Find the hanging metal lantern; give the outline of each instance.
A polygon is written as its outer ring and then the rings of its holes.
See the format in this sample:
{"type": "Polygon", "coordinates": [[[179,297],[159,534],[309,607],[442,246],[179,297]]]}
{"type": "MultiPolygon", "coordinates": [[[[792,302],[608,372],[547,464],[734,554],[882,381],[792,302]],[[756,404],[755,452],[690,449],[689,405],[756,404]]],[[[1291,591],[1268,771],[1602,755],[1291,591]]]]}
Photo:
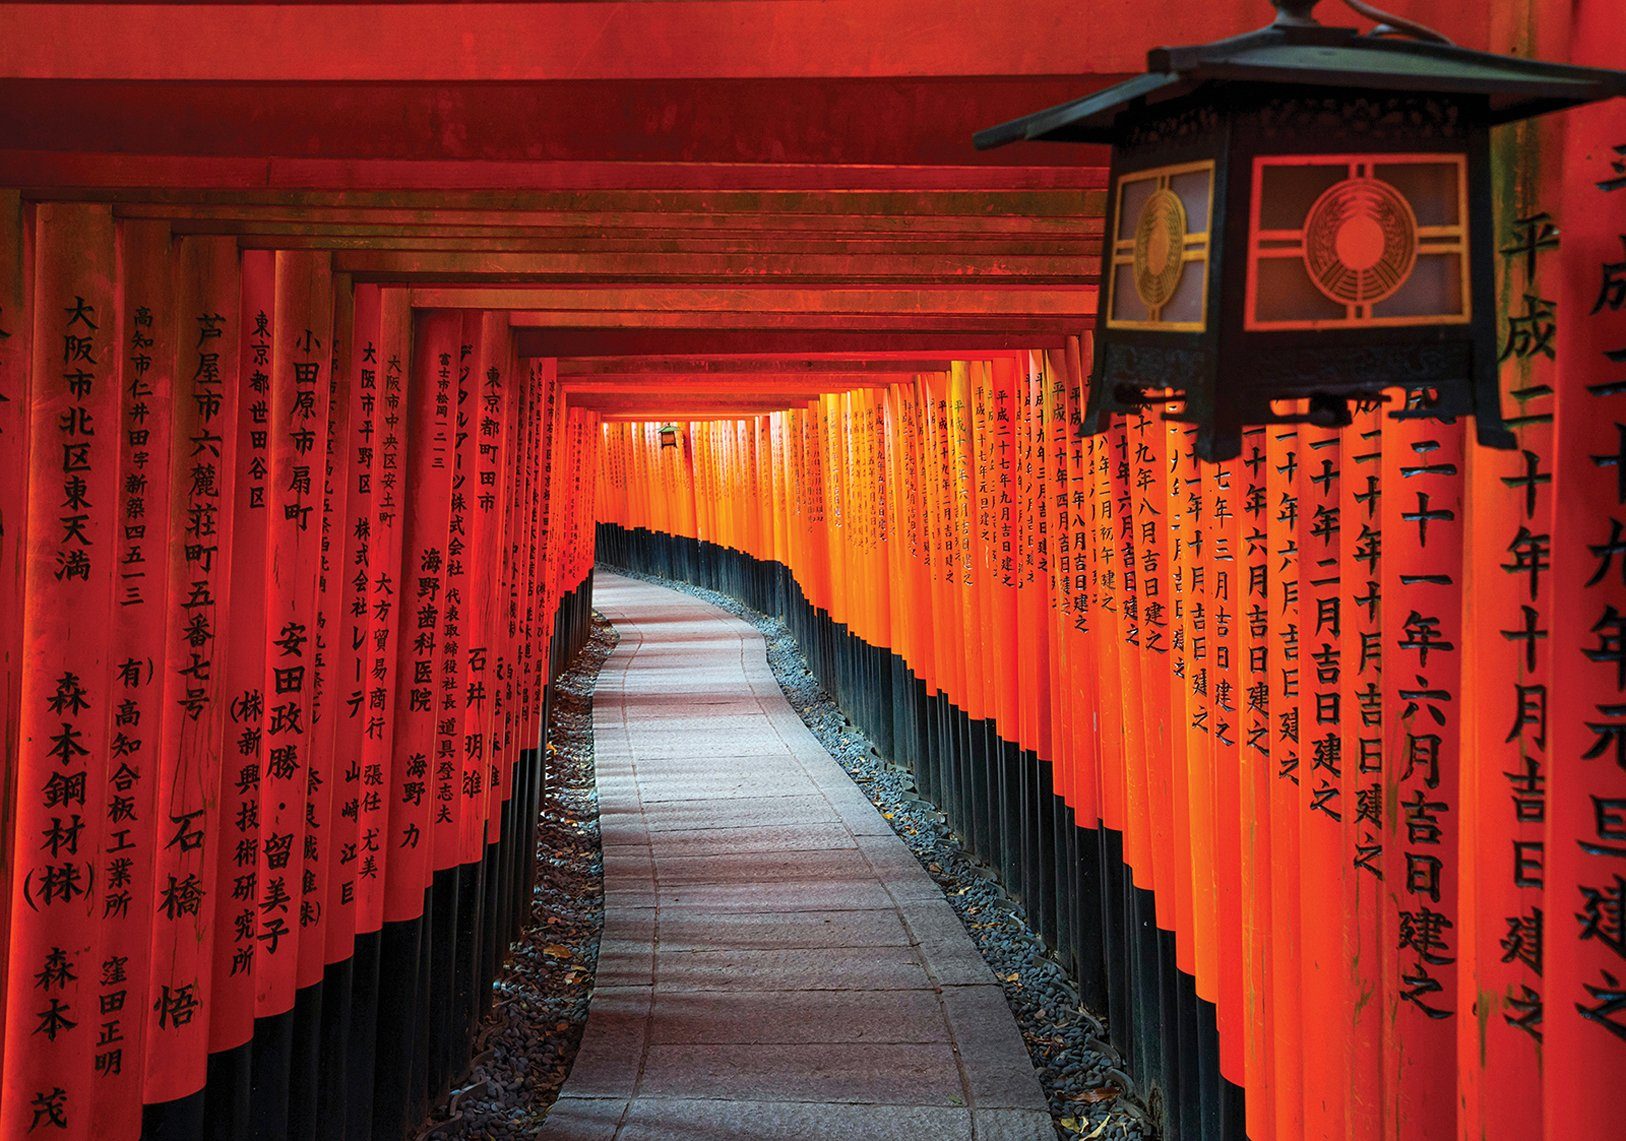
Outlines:
{"type": "Polygon", "coordinates": [[[1201,46],[1152,50],[1146,75],[977,134],[979,149],[1027,139],[1112,145],[1095,356],[1082,431],[1099,432],[1111,415],[1157,404],[1175,405],[1170,418],[1197,424],[1197,455],[1213,461],[1238,455],[1244,426],[1306,421],[1331,426],[1349,423],[1351,402],[1391,399],[1397,416],[1474,417],[1481,445],[1513,447],[1498,401],[1489,132],[1493,126],[1626,93],[1626,73],[1543,63],[1458,48],[1429,31],[1348,0],[1361,14],[1385,21],[1376,35],[1321,25],[1310,16],[1317,0],[1276,0],[1277,20],[1259,31],[1201,46]]]}
{"type": "Polygon", "coordinates": [[[669,422],[661,425],[657,430],[660,440],[660,448],[680,448],[680,429],[677,424],[669,422]]]}

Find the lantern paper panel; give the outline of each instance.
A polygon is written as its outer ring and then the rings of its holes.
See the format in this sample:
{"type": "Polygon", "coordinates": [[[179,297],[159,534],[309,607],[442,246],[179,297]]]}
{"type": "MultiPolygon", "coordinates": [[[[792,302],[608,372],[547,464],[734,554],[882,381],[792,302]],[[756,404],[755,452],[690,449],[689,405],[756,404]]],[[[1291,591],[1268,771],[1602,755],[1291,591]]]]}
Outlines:
{"type": "Polygon", "coordinates": [[[1462,156],[1420,155],[1316,156],[1312,158],[1262,157],[1254,159],[1250,208],[1245,327],[1252,331],[1462,324],[1471,319],[1466,161],[1462,156]]]}
{"type": "Polygon", "coordinates": [[[1208,248],[1213,215],[1214,162],[1204,161],[1124,174],[1118,178],[1114,215],[1117,223],[1105,265],[1109,283],[1108,324],[1110,328],[1148,328],[1163,331],[1201,332],[1205,329],[1208,298],[1208,248]]]}

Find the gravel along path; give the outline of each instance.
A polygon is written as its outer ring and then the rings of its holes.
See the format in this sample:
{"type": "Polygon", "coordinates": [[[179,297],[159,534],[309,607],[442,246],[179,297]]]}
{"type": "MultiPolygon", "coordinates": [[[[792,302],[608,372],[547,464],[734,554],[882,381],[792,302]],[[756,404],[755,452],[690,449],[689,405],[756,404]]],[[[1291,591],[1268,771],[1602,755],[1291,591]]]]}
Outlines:
{"type": "Polygon", "coordinates": [[[481,1028],[472,1071],[419,1133],[420,1138],[513,1139],[534,1137],[571,1069],[586,1022],[603,922],[603,873],[593,755],[593,695],[600,669],[618,641],[614,628],[595,610],[590,638],[555,686],[555,700],[548,729],[548,778],[543,795],[537,843],[538,873],[529,922],[497,978],[493,1013],[481,1028]]]}
{"type": "Polygon", "coordinates": [[[1152,1135],[1140,1110],[1124,1092],[1128,1085],[1115,1052],[1105,1042],[1100,1017],[1082,1008],[1074,985],[987,868],[966,851],[935,807],[919,798],[911,774],[882,760],[866,736],[853,726],[815,678],[784,624],[717,592],[616,567],[603,568],[628,577],[648,581],[698,597],[754,625],[767,640],[769,664],[788,700],[815,736],[858,785],[941,888],[1003,988],[1049,1102],[1058,1137],[1122,1141],[1142,1141],[1152,1135]]]}

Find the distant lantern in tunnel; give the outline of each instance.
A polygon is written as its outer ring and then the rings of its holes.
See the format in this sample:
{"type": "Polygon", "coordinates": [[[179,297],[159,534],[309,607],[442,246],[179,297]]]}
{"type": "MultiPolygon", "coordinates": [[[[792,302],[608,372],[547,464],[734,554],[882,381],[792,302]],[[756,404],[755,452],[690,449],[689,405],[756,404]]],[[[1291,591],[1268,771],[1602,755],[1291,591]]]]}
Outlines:
{"type": "Polygon", "coordinates": [[[679,428],[677,424],[669,422],[661,425],[658,429],[661,448],[679,448],[679,428]]]}
{"type": "Polygon", "coordinates": [[[979,149],[1025,139],[1110,144],[1112,151],[1094,365],[1083,423],[1085,434],[1100,432],[1111,415],[1157,404],[1178,405],[1169,417],[1197,425],[1197,455],[1212,461],[1239,455],[1243,427],[1307,421],[1332,427],[1349,423],[1351,402],[1391,400],[1400,416],[1474,417],[1482,446],[1512,447],[1497,396],[1497,360],[1516,348],[1512,336],[1552,336],[1552,313],[1499,339],[1494,298],[1489,131],[1494,126],[1626,93],[1626,72],[1547,64],[1457,48],[1438,34],[1347,0],[1359,13],[1385,22],[1372,34],[1321,25],[1310,16],[1317,0],[1276,0],[1276,21],[1264,29],[1206,45],[1150,51],[1147,73],[1092,95],[980,132],[979,149]]]}

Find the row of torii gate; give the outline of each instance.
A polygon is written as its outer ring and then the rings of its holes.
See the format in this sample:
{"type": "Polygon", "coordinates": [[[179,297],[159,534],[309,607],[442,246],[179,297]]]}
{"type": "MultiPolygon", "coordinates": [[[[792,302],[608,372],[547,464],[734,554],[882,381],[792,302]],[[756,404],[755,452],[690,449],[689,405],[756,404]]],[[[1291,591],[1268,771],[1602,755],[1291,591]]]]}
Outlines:
{"type": "MultiPolygon", "coordinates": [[[[1216,39],[1262,22],[1254,0],[1083,5],[1034,0],[1016,13],[977,0],[683,0],[609,3],[0,4],[0,354],[0,517],[0,725],[5,731],[0,946],[30,948],[5,969],[0,1137],[69,1136],[398,1135],[453,1077],[527,880],[524,810],[540,772],[535,750],[546,679],[581,635],[590,583],[593,481],[600,423],[727,420],[798,408],[822,394],[880,390],[959,363],[1031,353],[1065,371],[1096,318],[1107,172],[1104,148],[1027,146],[975,153],[973,132],[1140,72],[1153,45],[1216,39]],[[109,1074],[113,953],[68,957],[64,931],[95,931],[92,912],[58,926],[33,894],[46,851],[17,821],[55,821],[58,856],[64,813],[40,801],[49,767],[30,768],[23,692],[71,710],[77,689],[24,689],[39,644],[26,641],[29,522],[21,498],[39,480],[38,444],[81,404],[35,413],[42,330],[88,347],[91,312],[45,308],[40,283],[127,315],[130,250],[155,272],[262,299],[324,327],[330,348],[363,354],[363,330],[377,334],[373,357],[328,361],[335,377],[387,369],[393,336],[404,384],[424,393],[497,374],[490,454],[493,518],[448,485],[430,520],[403,511],[399,574],[425,576],[432,524],[455,540],[463,516],[491,550],[525,548],[492,579],[490,630],[497,632],[508,601],[534,588],[543,608],[512,623],[503,679],[537,693],[478,730],[509,766],[460,835],[458,887],[353,931],[368,946],[374,982],[345,981],[376,1012],[392,1006],[377,980],[409,962],[402,987],[450,970],[461,982],[430,1017],[345,1040],[367,1094],[337,1088],[306,1047],[340,1031],[278,998],[258,1062],[206,1060],[109,1074]],[[501,450],[534,461],[498,475],[501,450]],[[118,1079],[127,1093],[97,1097],[97,1083],[118,1079]]],[[[1144,1059],[1154,1085],[1165,1062],[1203,1068],[1205,1130],[1240,1129],[1244,1093],[1252,1135],[1436,1137],[1440,1121],[1481,1136],[1609,1136],[1611,1075],[1626,1076],[1609,1039],[1541,1070],[1523,1037],[1426,1112],[1409,1102],[1302,1115],[1314,1092],[1273,1089],[1269,1115],[1207,1037],[1144,1059]]],[[[1562,60],[1570,54],[1570,5],[1538,0],[1484,7],[1461,0],[1417,0],[1405,15],[1448,28],[1466,45],[1562,60]]],[[[1551,138],[1534,131],[1509,144],[1504,193],[1524,220],[1543,216],[1567,177],[1551,138]]],[[[149,979],[139,1002],[150,1054],[186,1011],[149,979]]],[[[327,358],[280,343],[267,351],[268,371],[327,358]]],[[[458,448],[455,410],[414,437],[458,448]]],[[[1626,993],[1599,982],[1599,1017],[1624,1016],[1626,993]]],[[[196,381],[209,346],[172,337],[193,367],[196,381]]],[[[185,812],[157,842],[192,843],[185,812]]],[[[383,443],[356,462],[383,477],[383,443]]],[[[409,482],[442,471],[428,451],[409,482]]],[[[288,551],[320,557],[290,530],[288,551]]],[[[252,360],[250,307],[238,324],[252,360]]]]}

